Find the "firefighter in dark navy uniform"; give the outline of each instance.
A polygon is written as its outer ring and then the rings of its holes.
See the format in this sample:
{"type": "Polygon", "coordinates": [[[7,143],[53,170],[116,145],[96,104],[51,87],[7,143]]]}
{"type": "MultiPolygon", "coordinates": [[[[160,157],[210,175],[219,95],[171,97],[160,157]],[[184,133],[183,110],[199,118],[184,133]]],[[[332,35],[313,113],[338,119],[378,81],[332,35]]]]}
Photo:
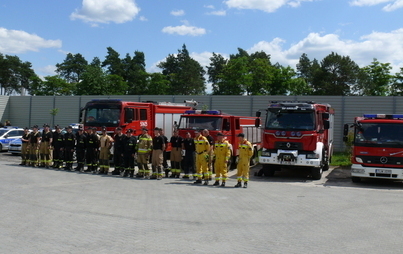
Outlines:
{"type": "Polygon", "coordinates": [[[76,152],[77,166],[75,169],[75,170],[82,171],[84,170],[85,156],[86,142],[86,135],[83,130],[82,126],[80,126],[77,133],[76,134],[76,152]]]}
{"type": "Polygon", "coordinates": [[[53,141],[52,139],[53,147],[53,168],[61,168],[63,165],[63,153],[64,141],[64,137],[58,124],[55,126],[55,130],[53,133],[53,141]]]}
{"type": "Polygon", "coordinates": [[[123,170],[123,161],[124,141],[126,137],[125,134],[122,133],[122,129],[121,127],[117,127],[116,129],[116,133],[114,137],[114,155],[113,153],[114,161],[114,165],[115,169],[112,171],[112,175],[120,175],[120,174],[123,170]]]}
{"type": "Polygon", "coordinates": [[[73,157],[73,156],[75,148],[75,136],[73,132],[72,131],[72,126],[69,126],[65,129],[67,129],[67,131],[64,135],[64,156],[65,166],[65,170],[73,170],[72,168],[73,162],[74,164],[73,157]]]}
{"type": "Polygon", "coordinates": [[[98,155],[99,141],[98,136],[93,128],[89,127],[87,130],[88,133],[86,141],[86,156],[87,168],[86,172],[89,172],[93,171],[95,173],[97,170],[97,163],[98,155]]]}
{"type": "Polygon", "coordinates": [[[124,141],[124,150],[123,154],[124,162],[124,167],[125,171],[123,176],[126,177],[128,176],[133,177],[134,175],[134,167],[136,148],[137,143],[137,139],[136,137],[131,134],[133,134],[133,130],[132,129],[128,129],[126,135],[126,137],[124,141]]]}

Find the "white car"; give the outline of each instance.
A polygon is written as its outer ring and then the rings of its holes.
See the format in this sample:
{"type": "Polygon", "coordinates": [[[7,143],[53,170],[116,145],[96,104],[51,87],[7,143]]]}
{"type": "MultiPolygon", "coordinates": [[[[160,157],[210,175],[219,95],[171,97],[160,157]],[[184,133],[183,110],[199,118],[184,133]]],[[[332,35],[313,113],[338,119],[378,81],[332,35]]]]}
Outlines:
{"type": "Polygon", "coordinates": [[[8,150],[9,144],[12,141],[16,139],[20,139],[24,133],[24,130],[21,128],[10,126],[6,126],[8,127],[4,127],[0,128],[0,151],[7,150],[8,150]]]}

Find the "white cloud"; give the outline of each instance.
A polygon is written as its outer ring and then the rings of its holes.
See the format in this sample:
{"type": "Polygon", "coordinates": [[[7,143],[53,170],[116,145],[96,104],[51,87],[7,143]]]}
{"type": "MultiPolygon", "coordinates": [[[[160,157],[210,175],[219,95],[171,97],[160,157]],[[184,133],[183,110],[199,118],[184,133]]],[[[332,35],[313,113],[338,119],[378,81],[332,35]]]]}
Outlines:
{"type": "Polygon", "coordinates": [[[403,0],[355,0],[350,2],[350,5],[355,6],[372,6],[385,3],[389,3],[382,8],[385,11],[393,11],[395,10],[403,7],[403,0]]]}
{"type": "Polygon", "coordinates": [[[215,9],[216,8],[212,5],[206,5],[203,7],[211,9],[215,9]]]}
{"type": "Polygon", "coordinates": [[[264,41],[259,42],[252,46],[247,52],[263,51],[271,55],[271,59],[272,63],[278,62],[283,65],[289,65],[294,68],[298,62],[301,55],[305,52],[312,61],[315,57],[319,62],[333,51],[339,55],[348,56],[359,65],[362,67],[368,65],[376,58],[381,62],[386,63],[390,63],[394,72],[398,72],[400,67],[403,67],[403,49],[400,42],[403,41],[403,28],[388,33],[382,32],[373,32],[370,34],[362,36],[359,41],[348,40],[344,40],[335,34],[331,34],[321,35],[317,33],[311,33],[304,39],[286,49],[283,48],[284,40],[276,38],[270,42],[264,41]]]}
{"type": "Polygon", "coordinates": [[[148,19],[144,16],[140,16],[139,19],[141,21],[148,21],[148,19]]]}
{"type": "Polygon", "coordinates": [[[174,10],[173,12],[172,10],[170,14],[174,16],[181,16],[185,15],[185,11],[183,10],[174,10]]]}
{"type": "Polygon", "coordinates": [[[59,48],[63,45],[61,40],[47,40],[42,38],[35,34],[30,34],[24,31],[18,30],[9,30],[5,28],[0,27],[0,52],[4,54],[8,54],[12,53],[13,54],[24,53],[28,51],[38,51],[42,48],[59,48]]]}
{"type": "Polygon", "coordinates": [[[134,0],[83,0],[81,9],[76,9],[70,16],[71,20],[80,19],[86,22],[95,23],[110,23],[108,22],[122,23],[133,20],[138,13],[139,13],[140,9],[136,4],[134,0]]]}
{"type": "Polygon", "coordinates": [[[224,10],[220,10],[222,11],[212,11],[205,14],[209,15],[222,16],[226,16],[226,11],[224,10]]]}
{"type": "Polygon", "coordinates": [[[288,5],[292,7],[296,7],[300,6],[301,2],[310,2],[315,0],[227,0],[223,2],[230,8],[245,9],[254,9],[261,10],[267,12],[274,12],[281,7],[285,5],[288,5]]]}
{"type": "Polygon", "coordinates": [[[206,31],[204,28],[200,28],[193,26],[186,25],[182,25],[180,26],[174,26],[176,27],[170,26],[164,27],[162,30],[162,32],[170,34],[186,35],[197,36],[203,35],[207,32],[206,31]]]}

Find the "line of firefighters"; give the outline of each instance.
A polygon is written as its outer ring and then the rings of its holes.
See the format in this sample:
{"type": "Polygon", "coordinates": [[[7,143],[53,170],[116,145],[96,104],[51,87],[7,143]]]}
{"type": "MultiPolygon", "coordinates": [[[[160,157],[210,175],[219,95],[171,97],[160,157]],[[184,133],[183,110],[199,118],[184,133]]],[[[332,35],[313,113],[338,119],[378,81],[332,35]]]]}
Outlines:
{"type": "MultiPolygon", "coordinates": [[[[80,125],[78,132],[74,135],[72,126],[66,127],[66,132],[62,133],[60,126],[55,126],[55,130],[51,131],[49,125],[44,124],[42,133],[38,131],[38,125],[33,126],[31,133],[26,127],[22,136],[21,165],[29,166],[81,171],[102,174],[108,174],[110,168],[109,164],[111,148],[113,147],[113,160],[114,168],[112,175],[123,175],[123,177],[134,177],[136,160],[138,169],[136,178],[162,179],[165,168],[165,177],[179,178],[183,167],[184,174],[182,178],[189,179],[192,174],[195,180],[194,184],[202,184],[207,185],[212,178],[212,164],[214,164],[215,178],[214,185],[224,187],[228,178],[227,171],[227,166],[230,160],[232,150],[231,145],[222,133],[218,133],[216,141],[210,136],[208,130],[196,131],[194,139],[188,131],[185,138],[178,135],[178,131],[174,130],[173,135],[169,141],[161,128],[155,128],[153,138],[148,133],[148,129],[144,128],[139,136],[133,135],[134,130],[128,129],[124,135],[120,127],[116,128],[113,137],[107,134],[106,126],[101,128],[102,134],[98,135],[95,128],[88,127],[85,131],[80,125]],[[165,151],[169,142],[171,146],[171,153],[170,157],[171,167],[169,171],[165,158],[165,151]],[[77,166],[73,170],[74,153],[76,154],[77,166]],[[151,169],[148,167],[151,159],[151,169]],[[86,163],[88,169],[83,169],[86,163]]],[[[244,184],[246,189],[249,179],[249,163],[254,151],[250,142],[246,140],[244,134],[240,133],[238,137],[239,144],[238,148],[237,179],[236,187],[242,187],[242,180],[244,184]]]]}

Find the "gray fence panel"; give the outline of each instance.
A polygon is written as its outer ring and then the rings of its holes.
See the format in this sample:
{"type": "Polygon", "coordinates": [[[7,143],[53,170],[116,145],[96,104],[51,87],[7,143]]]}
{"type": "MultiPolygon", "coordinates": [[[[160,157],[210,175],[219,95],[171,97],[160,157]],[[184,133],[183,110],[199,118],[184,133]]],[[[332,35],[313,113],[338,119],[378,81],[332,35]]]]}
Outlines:
{"type": "Polygon", "coordinates": [[[58,112],[50,124],[53,125],[60,125],[61,127],[65,127],[73,123],[78,123],[79,117],[79,103],[80,99],[79,97],[71,96],[61,96],[59,97],[55,97],[55,108],[58,109],[58,112]]]}
{"type": "Polygon", "coordinates": [[[7,120],[9,120],[9,108],[8,104],[9,100],[9,96],[0,96],[0,122],[4,123],[7,120]]]}
{"type": "Polygon", "coordinates": [[[31,97],[21,96],[11,96],[9,99],[9,121],[10,119],[12,125],[18,126],[21,127],[31,127],[31,120],[32,116],[30,115],[32,111],[30,103],[31,103],[31,97]]]}
{"type": "Polygon", "coordinates": [[[44,96],[33,96],[32,98],[31,111],[31,126],[34,125],[38,125],[40,129],[45,124],[52,124],[53,116],[51,115],[51,111],[54,107],[54,101],[62,97],[44,96]]]}

